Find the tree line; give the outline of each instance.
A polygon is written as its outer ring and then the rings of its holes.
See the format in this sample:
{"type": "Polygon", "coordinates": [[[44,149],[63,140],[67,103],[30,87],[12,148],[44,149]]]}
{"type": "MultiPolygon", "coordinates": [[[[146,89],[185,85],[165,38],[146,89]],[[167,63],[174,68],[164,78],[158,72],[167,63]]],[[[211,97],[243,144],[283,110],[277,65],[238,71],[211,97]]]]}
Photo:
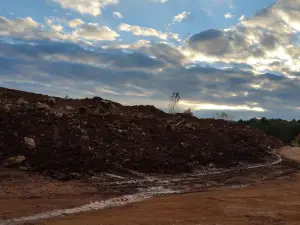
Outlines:
{"type": "MultiPolygon", "coordinates": [[[[235,122],[249,126],[250,128],[262,130],[265,133],[279,138],[283,141],[287,143],[291,144],[295,146],[300,146],[300,120],[296,120],[288,121],[281,119],[268,119],[264,117],[260,119],[254,118],[247,120],[240,120],[235,122]]],[[[179,92],[174,92],[169,99],[169,113],[179,113],[180,111],[178,104],[181,98],[179,92]]],[[[219,112],[213,117],[216,119],[221,119],[230,121],[234,122],[233,116],[228,113],[224,112],[219,112]]],[[[192,109],[187,109],[182,113],[193,115],[192,109]]]]}
{"type": "Polygon", "coordinates": [[[254,129],[258,129],[263,131],[267,134],[280,138],[283,142],[290,143],[295,146],[299,146],[300,143],[297,137],[300,133],[300,120],[295,120],[288,121],[281,119],[268,119],[264,117],[260,119],[254,118],[253,118],[249,120],[239,120],[238,123],[244,124],[254,129]]]}

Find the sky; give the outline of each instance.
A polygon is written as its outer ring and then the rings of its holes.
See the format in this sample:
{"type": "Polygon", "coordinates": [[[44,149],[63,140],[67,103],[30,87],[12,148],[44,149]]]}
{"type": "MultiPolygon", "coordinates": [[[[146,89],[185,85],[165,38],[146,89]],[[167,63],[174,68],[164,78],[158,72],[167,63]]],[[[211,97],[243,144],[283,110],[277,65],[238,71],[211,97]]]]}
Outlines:
{"type": "Polygon", "coordinates": [[[213,117],[217,112],[226,111],[237,119],[246,119],[254,117],[282,118],[287,119],[300,118],[300,0],[25,0],[1,0],[0,9],[0,86],[62,97],[67,95],[76,98],[99,96],[128,105],[152,105],[167,111],[170,96],[175,92],[180,92],[180,107],[182,111],[190,107],[197,117],[213,117]]]}

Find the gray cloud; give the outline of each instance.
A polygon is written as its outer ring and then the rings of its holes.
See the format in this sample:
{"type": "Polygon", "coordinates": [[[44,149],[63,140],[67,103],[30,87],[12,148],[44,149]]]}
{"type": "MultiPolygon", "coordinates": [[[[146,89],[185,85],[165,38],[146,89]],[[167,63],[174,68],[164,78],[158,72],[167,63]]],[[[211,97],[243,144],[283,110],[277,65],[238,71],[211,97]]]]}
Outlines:
{"type": "Polygon", "coordinates": [[[192,36],[188,41],[188,43],[190,47],[193,51],[204,52],[205,54],[212,55],[222,55],[227,52],[230,51],[230,41],[228,37],[225,33],[220,30],[218,30],[210,29],[199,33],[192,36]]]}
{"type": "Polygon", "coordinates": [[[167,103],[168,96],[175,91],[179,91],[184,101],[192,102],[196,109],[206,108],[205,104],[229,106],[253,109],[265,109],[269,113],[278,109],[284,109],[297,112],[300,81],[269,73],[261,74],[255,74],[249,70],[244,70],[251,68],[243,65],[220,64],[219,68],[203,64],[196,64],[186,67],[175,61],[172,67],[165,63],[171,60],[167,57],[148,57],[155,54],[159,48],[165,48],[176,52],[172,58],[176,58],[179,63],[181,55],[169,46],[153,44],[153,49],[149,46],[144,49],[132,51],[130,53],[115,49],[107,49],[91,52],[74,44],[58,43],[43,41],[34,45],[24,44],[1,44],[0,73],[0,80],[6,85],[22,83],[48,87],[61,93],[69,92],[83,96],[91,93],[105,96],[109,98],[133,104],[134,98],[139,102],[147,99],[160,107],[167,103]],[[94,63],[88,63],[81,59],[89,60],[94,63]],[[60,59],[59,55],[65,56],[64,60],[60,59]],[[131,96],[131,102],[127,99],[131,96]]]}
{"type": "Polygon", "coordinates": [[[174,33],[168,33],[157,30],[153,28],[137,26],[124,23],[121,23],[119,26],[119,30],[121,31],[130,32],[134,35],[138,36],[155,37],[164,40],[173,39],[177,40],[179,39],[179,35],[174,33]]]}
{"type": "Polygon", "coordinates": [[[108,50],[102,49],[95,49],[91,51],[72,43],[49,42],[45,41],[40,41],[30,45],[22,43],[23,44],[8,44],[4,42],[0,43],[1,50],[0,55],[10,57],[28,60],[51,60],[78,63],[91,65],[95,67],[124,70],[129,69],[145,70],[158,69],[165,66],[164,62],[149,56],[149,55],[142,52],[130,52],[132,53],[124,52],[119,49],[108,50]]]}
{"type": "Polygon", "coordinates": [[[289,76],[297,72],[300,66],[299,57],[300,54],[299,41],[297,41],[297,37],[300,31],[300,0],[280,0],[275,4],[262,10],[250,18],[243,18],[239,24],[228,29],[220,30],[208,30],[200,32],[190,37],[187,42],[190,53],[196,59],[207,59],[207,57],[213,60],[228,62],[235,62],[251,64],[258,70],[262,72],[264,71],[273,70],[289,76]],[[276,66],[269,67],[269,65],[277,61],[281,63],[276,66]],[[290,72],[285,69],[288,65],[290,72]]]}
{"type": "MultiPolygon", "coordinates": [[[[218,110],[231,109],[235,116],[275,116],[279,113],[283,113],[282,117],[291,117],[299,114],[300,76],[299,24],[300,0],[282,0],[268,8],[261,11],[251,18],[245,18],[236,26],[222,30],[211,29],[194,34],[184,43],[180,46],[174,46],[167,43],[153,42],[142,40],[132,44],[115,43],[95,46],[98,41],[114,41],[119,35],[112,29],[95,24],[88,24],[78,20],[66,21],[61,24],[68,24],[73,30],[70,34],[58,27],[55,31],[51,28],[52,22],[48,24],[48,29],[29,18],[10,20],[0,16],[0,36],[12,38],[9,43],[5,41],[0,42],[0,85],[12,87],[25,87],[29,90],[36,90],[52,93],[66,94],[83,97],[87,95],[98,95],[127,104],[154,104],[161,108],[166,108],[169,95],[175,91],[180,92],[182,97],[182,107],[192,107],[198,115],[215,114],[210,109],[218,110]]],[[[134,26],[123,24],[122,30],[129,31],[138,36],[154,36],[164,40],[179,38],[175,34],[165,33],[149,28],[134,26]]]]}

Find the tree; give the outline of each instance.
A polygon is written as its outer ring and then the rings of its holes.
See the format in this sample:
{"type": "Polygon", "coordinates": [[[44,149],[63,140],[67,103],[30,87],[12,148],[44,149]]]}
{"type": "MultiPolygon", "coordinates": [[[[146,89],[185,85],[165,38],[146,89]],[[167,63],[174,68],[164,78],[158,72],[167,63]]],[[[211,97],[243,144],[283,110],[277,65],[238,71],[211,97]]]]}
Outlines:
{"type": "Polygon", "coordinates": [[[193,116],[193,113],[191,109],[189,108],[182,113],[193,116]]]}
{"type": "Polygon", "coordinates": [[[169,113],[174,113],[179,112],[178,102],[180,101],[180,96],[179,92],[174,92],[171,96],[169,100],[169,113]]]}
{"type": "Polygon", "coordinates": [[[217,119],[221,119],[229,121],[232,121],[233,120],[233,116],[228,114],[229,113],[224,112],[218,113],[220,112],[216,113],[215,117],[213,118],[217,119]]]}

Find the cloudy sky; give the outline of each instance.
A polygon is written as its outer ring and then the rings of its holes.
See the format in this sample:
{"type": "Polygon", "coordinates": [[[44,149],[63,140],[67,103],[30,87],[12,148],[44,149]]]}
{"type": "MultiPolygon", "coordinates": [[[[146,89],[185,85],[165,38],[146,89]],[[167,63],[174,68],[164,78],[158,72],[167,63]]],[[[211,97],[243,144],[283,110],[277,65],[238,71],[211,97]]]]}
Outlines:
{"type": "Polygon", "coordinates": [[[181,96],[181,109],[190,108],[200,117],[212,117],[216,112],[227,111],[236,118],[263,117],[300,118],[300,0],[121,0],[1,0],[0,11],[0,86],[60,96],[81,97],[99,96],[126,104],[150,104],[162,109],[167,109],[169,96],[174,92],[179,92],[181,96]]]}

